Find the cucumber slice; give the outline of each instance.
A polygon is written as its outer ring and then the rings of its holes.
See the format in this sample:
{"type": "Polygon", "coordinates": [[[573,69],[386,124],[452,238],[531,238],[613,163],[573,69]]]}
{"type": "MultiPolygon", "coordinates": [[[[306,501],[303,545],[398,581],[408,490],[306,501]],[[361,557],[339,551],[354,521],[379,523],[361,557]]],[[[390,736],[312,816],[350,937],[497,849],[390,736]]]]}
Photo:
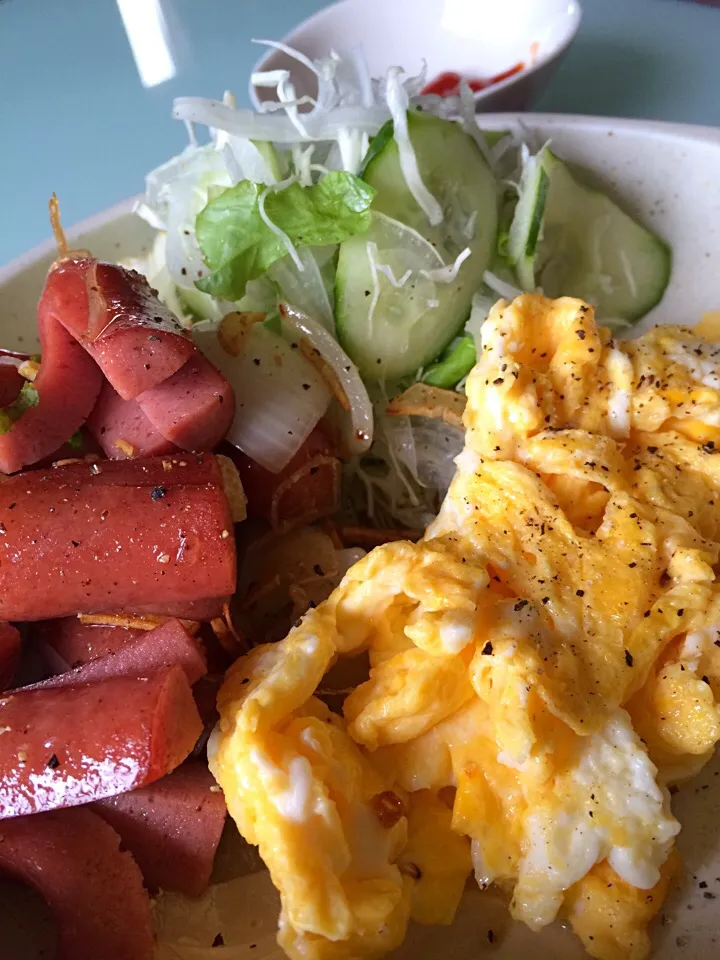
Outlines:
{"type": "Polygon", "coordinates": [[[337,336],[342,346],[357,365],[363,378],[394,380],[412,374],[442,351],[448,340],[446,328],[439,319],[453,295],[452,285],[440,285],[420,271],[438,270],[444,263],[434,247],[414,230],[380,213],[373,213],[370,229],[366,234],[349,239],[340,245],[335,291],[337,336]]]}
{"type": "Polygon", "coordinates": [[[628,323],[638,320],[660,301],[668,284],[671,270],[671,251],[665,242],[633,220],[602,192],[578,181],[567,166],[546,147],[533,160],[537,161],[521,184],[521,195],[511,229],[511,247],[518,279],[525,289],[532,290],[538,283],[548,297],[577,296],[595,304],[600,318],[628,323]]]}
{"type": "Polygon", "coordinates": [[[509,262],[515,269],[519,283],[526,291],[532,291],[536,288],[535,273],[535,258],[545,212],[550,179],[546,165],[550,151],[545,146],[537,155],[529,157],[525,163],[520,183],[519,197],[510,227],[507,243],[507,254],[509,262]]]}
{"type": "Polygon", "coordinates": [[[464,335],[449,347],[444,356],[427,368],[422,377],[422,381],[427,384],[444,389],[453,389],[470,372],[476,361],[476,349],[474,339],[468,335],[464,335]]]}
{"type": "Polygon", "coordinates": [[[373,141],[364,170],[364,179],[378,191],[373,203],[374,217],[369,233],[341,244],[336,279],[336,318],[338,338],[366,379],[396,379],[415,374],[418,369],[434,360],[460,331],[469,314],[472,298],[493,255],[497,226],[497,189],[495,180],[475,142],[456,123],[418,112],[408,113],[408,127],[423,182],[443,208],[444,220],[433,228],[408,189],[400,167],[397,145],[384,127],[373,141]],[[450,284],[420,274],[451,263],[468,247],[471,253],[450,284]],[[401,288],[374,264],[390,267],[395,281],[412,271],[401,288]]]}

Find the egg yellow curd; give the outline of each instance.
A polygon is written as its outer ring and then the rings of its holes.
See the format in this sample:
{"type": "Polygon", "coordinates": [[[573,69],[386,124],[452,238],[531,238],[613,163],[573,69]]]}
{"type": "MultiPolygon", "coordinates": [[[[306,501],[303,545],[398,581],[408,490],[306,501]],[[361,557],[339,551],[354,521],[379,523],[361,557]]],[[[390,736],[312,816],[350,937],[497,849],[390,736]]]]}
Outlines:
{"type": "Polygon", "coordinates": [[[395,542],[378,547],[350,569],[328,600],[306,614],[282,642],[255,648],[232,666],[219,697],[220,720],[210,745],[210,764],[243,837],[258,847],[282,899],[278,942],[293,960],[338,960],[381,956],[401,943],[410,919],[422,924],[451,924],[467,881],[505,890],[513,917],[537,930],[559,917],[569,922],[590,956],[606,960],[642,960],[650,951],[648,928],[679,868],[673,842],[681,827],[671,812],[668,784],[693,774],[708,760],[720,735],[720,585],[715,575],[720,549],[720,348],[690,328],[663,325],[634,340],[618,341],[595,323],[593,308],[577,299],[527,295],[497,304],[482,329],[482,350],[466,385],[465,448],[440,513],[419,543],[395,542]],[[341,713],[332,712],[317,694],[338,658],[367,657],[370,675],[345,697],[341,713]]]}

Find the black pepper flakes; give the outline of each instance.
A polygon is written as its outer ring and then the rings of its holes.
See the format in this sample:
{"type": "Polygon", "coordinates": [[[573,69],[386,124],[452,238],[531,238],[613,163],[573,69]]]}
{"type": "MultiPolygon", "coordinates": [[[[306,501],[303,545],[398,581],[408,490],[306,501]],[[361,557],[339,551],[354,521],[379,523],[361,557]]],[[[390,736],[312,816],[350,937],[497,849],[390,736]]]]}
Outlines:
{"type": "Polygon", "coordinates": [[[633,667],[633,657],[629,650],[625,649],[625,662],[628,667],[633,667]]]}
{"type": "Polygon", "coordinates": [[[163,499],[166,495],[167,491],[165,487],[157,486],[152,489],[150,494],[152,501],[157,501],[163,499]]]}
{"type": "Polygon", "coordinates": [[[489,943],[492,944],[495,942],[495,935],[493,930],[492,929],[488,929],[487,934],[487,938],[489,943]]]}
{"type": "Polygon", "coordinates": [[[584,595],[584,590],[580,589],[579,588],[576,592],[576,596],[579,597],[583,597],[584,595]]]}
{"type": "Polygon", "coordinates": [[[493,647],[491,642],[487,641],[481,651],[482,655],[493,655],[493,647]]]}
{"type": "Polygon", "coordinates": [[[61,764],[57,756],[53,753],[47,762],[46,766],[54,771],[61,764]]]}
{"type": "Polygon", "coordinates": [[[218,933],[215,937],[211,945],[214,949],[216,947],[220,947],[224,946],[224,939],[221,933],[218,933]]]}
{"type": "Polygon", "coordinates": [[[514,611],[517,612],[521,611],[528,604],[529,600],[519,600],[514,606],[514,611]]]}

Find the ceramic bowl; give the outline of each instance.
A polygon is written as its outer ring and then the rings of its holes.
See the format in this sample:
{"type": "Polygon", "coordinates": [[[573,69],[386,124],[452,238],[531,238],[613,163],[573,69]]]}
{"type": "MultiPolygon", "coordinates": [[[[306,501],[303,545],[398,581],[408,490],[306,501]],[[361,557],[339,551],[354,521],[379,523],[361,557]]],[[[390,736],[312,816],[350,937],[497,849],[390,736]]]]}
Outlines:
{"type": "MultiPolygon", "coordinates": [[[[523,65],[520,71],[476,94],[477,110],[525,110],[546,84],[578,30],[582,12],[578,0],[402,0],[340,0],[301,23],[282,40],[310,58],[325,56],[330,49],[342,50],[352,46],[361,47],[373,76],[382,76],[390,66],[400,65],[413,74],[420,71],[423,59],[427,62],[427,75],[430,80],[449,70],[471,78],[489,79],[523,65]]],[[[315,89],[313,73],[280,51],[269,50],[256,65],[255,70],[289,68],[300,94],[312,94],[315,89]]],[[[250,95],[257,106],[259,99],[273,99],[271,91],[250,89],[250,95]]]]}

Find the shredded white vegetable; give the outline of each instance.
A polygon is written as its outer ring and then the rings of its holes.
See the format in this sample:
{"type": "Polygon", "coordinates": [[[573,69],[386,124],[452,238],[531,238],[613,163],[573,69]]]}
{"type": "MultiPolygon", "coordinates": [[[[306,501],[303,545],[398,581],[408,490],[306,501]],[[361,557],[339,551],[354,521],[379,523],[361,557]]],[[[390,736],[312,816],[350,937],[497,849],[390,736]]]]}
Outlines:
{"type": "Polygon", "coordinates": [[[275,89],[280,82],[289,78],[290,75],[288,70],[277,69],[277,70],[257,72],[251,74],[250,83],[254,86],[266,88],[271,88],[275,89]]]}
{"type": "Polygon", "coordinates": [[[387,103],[393,120],[393,135],[397,145],[401,170],[406,183],[412,195],[427,217],[430,224],[436,226],[443,221],[443,213],[441,206],[425,185],[419,171],[416,155],[409,134],[407,119],[407,112],[409,104],[408,94],[400,79],[403,70],[392,66],[388,72],[386,88],[387,103]]]}
{"type": "Polygon", "coordinates": [[[254,38],[250,41],[255,44],[269,47],[285,54],[289,57],[301,63],[314,73],[320,75],[313,61],[297,50],[280,41],[256,38],[254,38]]]}
{"type": "Polygon", "coordinates": [[[377,258],[378,252],[376,243],[369,241],[366,245],[369,260],[371,264],[371,268],[378,273],[382,273],[388,280],[392,286],[398,289],[403,287],[412,275],[412,270],[408,268],[400,278],[396,278],[390,265],[379,263],[377,258]]]}
{"type": "Polygon", "coordinates": [[[493,157],[483,133],[480,129],[477,122],[475,97],[466,80],[462,79],[460,83],[459,103],[463,129],[476,143],[481,153],[492,170],[493,167],[493,157]]]}
{"type": "Polygon", "coordinates": [[[267,195],[271,192],[278,192],[296,182],[296,177],[293,176],[285,180],[273,185],[267,186],[258,199],[258,211],[261,218],[265,224],[281,241],[285,246],[297,269],[301,272],[304,270],[304,265],[296,248],[286,233],[269,218],[265,210],[265,202],[267,195]]]}
{"type": "Polygon", "coordinates": [[[484,283],[493,291],[505,299],[511,300],[523,293],[521,289],[502,279],[490,271],[485,271],[483,275],[484,283]]]}
{"type": "Polygon", "coordinates": [[[453,283],[456,279],[460,268],[471,254],[471,248],[467,247],[461,251],[452,263],[439,268],[429,270],[425,269],[420,270],[421,275],[435,282],[446,284],[453,283]]]}

